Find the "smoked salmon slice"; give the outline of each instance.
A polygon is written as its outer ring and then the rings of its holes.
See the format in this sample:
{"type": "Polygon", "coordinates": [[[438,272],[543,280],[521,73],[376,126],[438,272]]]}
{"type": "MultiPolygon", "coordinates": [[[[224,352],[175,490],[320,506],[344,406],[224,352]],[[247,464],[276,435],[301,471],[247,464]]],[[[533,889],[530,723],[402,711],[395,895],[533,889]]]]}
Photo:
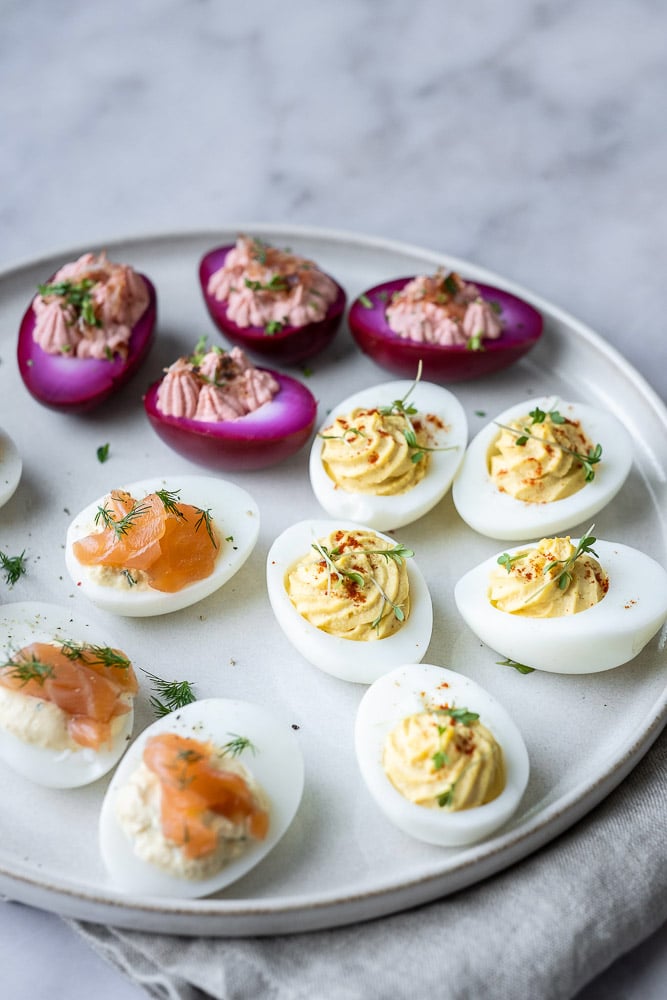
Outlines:
{"type": "Polygon", "coordinates": [[[144,764],[159,778],[161,786],[161,820],[164,837],[181,847],[187,857],[198,858],[214,852],[218,843],[218,835],[207,821],[206,813],[213,812],[221,815],[236,824],[245,824],[248,834],[255,839],[263,840],[268,832],[269,816],[242,775],[235,771],[222,769],[211,761],[219,758],[219,752],[212,744],[170,733],[165,733],[149,739],[143,753],[144,764]]]}
{"type": "Polygon", "coordinates": [[[188,504],[177,502],[178,492],[156,491],[137,501],[127,491],[112,491],[98,511],[95,522],[103,527],[72,543],[74,556],[82,565],[110,567],[122,572],[142,571],[150,587],[159,591],[172,593],[212,574],[220,549],[221,541],[208,512],[188,504]]]}
{"type": "Polygon", "coordinates": [[[42,642],[35,642],[21,649],[11,660],[0,667],[0,684],[8,689],[20,691],[24,695],[52,702],[67,714],[67,729],[72,740],[82,746],[99,750],[103,744],[112,742],[112,721],[130,710],[128,695],[136,694],[138,687],[136,676],[129,660],[122,651],[108,647],[94,646],[83,643],[63,642],[58,645],[42,642]]]}

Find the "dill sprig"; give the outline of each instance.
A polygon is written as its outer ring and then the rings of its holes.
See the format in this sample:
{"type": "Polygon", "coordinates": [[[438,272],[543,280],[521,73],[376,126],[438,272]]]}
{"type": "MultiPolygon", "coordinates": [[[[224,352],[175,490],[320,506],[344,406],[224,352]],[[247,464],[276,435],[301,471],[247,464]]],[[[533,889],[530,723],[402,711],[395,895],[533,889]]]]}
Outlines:
{"type": "Polygon", "coordinates": [[[169,681],[145,670],[143,671],[150,681],[155,693],[150,699],[150,704],[158,718],[184,707],[197,700],[191,681],[169,681]]]}
{"type": "Polygon", "coordinates": [[[227,734],[233,738],[221,746],[222,754],[238,757],[241,753],[247,749],[254,754],[256,753],[256,747],[248,737],[238,735],[234,733],[227,734]]]}
{"type": "Polygon", "coordinates": [[[210,509],[194,508],[200,515],[195,524],[195,531],[198,531],[203,524],[207,533],[214,548],[218,547],[213,528],[212,514],[210,509]]]}
{"type": "Polygon", "coordinates": [[[117,519],[113,516],[113,512],[105,506],[98,507],[94,520],[96,526],[101,520],[105,527],[111,529],[118,540],[132,528],[135,521],[141,516],[150,511],[150,506],[136,501],[134,505],[122,518],[117,519]]]}
{"type": "Polygon", "coordinates": [[[69,659],[74,660],[80,659],[91,664],[99,664],[109,668],[129,669],[131,661],[121,652],[110,647],[82,642],[76,642],[72,640],[60,640],[61,652],[69,659]]]}
{"type": "Polygon", "coordinates": [[[33,680],[43,686],[46,679],[54,676],[54,669],[52,665],[42,662],[34,654],[28,659],[20,658],[8,660],[2,667],[3,671],[9,668],[8,672],[9,676],[21,682],[22,687],[33,680]]]}
{"type": "Polygon", "coordinates": [[[0,550],[0,567],[5,574],[5,582],[12,588],[22,575],[26,574],[26,559],[24,550],[20,555],[14,556],[9,556],[0,550]]]}
{"type": "Polygon", "coordinates": [[[178,506],[178,502],[180,498],[180,489],[172,491],[164,490],[157,490],[156,495],[162,503],[164,508],[167,512],[185,520],[185,516],[178,506]]]}
{"type": "Polygon", "coordinates": [[[82,279],[79,283],[66,280],[49,284],[38,284],[38,291],[41,297],[58,296],[64,298],[65,302],[74,309],[79,319],[88,326],[101,327],[103,322],[95,315],[94,301],[91,295],[91,290],[96,283],[91,279],[82,279]]]}

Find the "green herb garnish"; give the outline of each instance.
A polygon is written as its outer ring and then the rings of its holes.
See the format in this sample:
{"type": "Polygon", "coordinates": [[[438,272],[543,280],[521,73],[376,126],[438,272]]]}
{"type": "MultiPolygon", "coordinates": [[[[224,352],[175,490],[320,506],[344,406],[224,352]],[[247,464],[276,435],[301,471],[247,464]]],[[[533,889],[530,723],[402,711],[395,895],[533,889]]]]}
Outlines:
{"type": "Polygon", "coordinates": [[[180,498],[180,489],[172,491],[164,490],[157,490],[155,495],[159,498],[162,503],[165,510],[169,513],[185,520],[185,516],[179,508],[177,504],[180,498]]]}
{"type": "Polygon", "coordinates": [[[495,662],[499,665],[507,666],[511,667],[521,674],[527,674],[535,672],[535,668],[522,664],[512,659],[508,658],[507,659],[495,662]]]}
{"type": "Polygon", "coordinates": [[[264,325],[264,333],[267,335],[274,335],[280,333],[284,327],[285,323],[277,320],[273,320],[264,325]]]}
{"type": "Polygon", "coordinates": [[[5,581],[11,588],[17,582],[20,577],[26,573],[26,566],[25,549],[19,556],[8,556],[0,550],[0,567],[5,574],[5,581]]]}
{"type": "Polygon", "coordinates": [[[48,284],[38,284],[38,292],[43,298],[53,295],[63,297],[67,304],[73,308],[77,315],[78,319],[82,320],[84,324],[94,327],[102,327],[101,320],[97,318],[94,309],[94,302],[90,293],[95,283],[92,279],[84,279],[78,282],[64,281],[48,284]]]}
{"type": "Polygon", "coordinates": [[[61,640],[60,645],[62,653],[69,659],[74,660],[80,659],[91,664],[99,664],[109,668],[129,669],[130,665],[129,659],[122,654],[110,647],[85,643],[79,643],[72,640],[61,640]]]}
{"type": "Polygon", "coordinates": [[[197,700],[191,681],[167,681],[149,672],[144,670],[156,693],[150,699],[150,703],[155,712],[157,717],[161,717],[179,709],[197,700]]]}
{"type": "MultiPolygon", "coordinates": [[[[525,446],[530,438],[545,443],[542,439],[531,433],[529,427],[541,423],[548,417],[553,424],[562,424],[568,421],[556,410],[546,412],[537,408],[530,412],[531,424],[520,431],[508,425],[499,422],[495,423],[516,437],[516,444],[521,447],[525,446]]],[[[598,443],[585,454],[576,451],[565,446],[555,440],[548,442],[548,444],[573,457],[582,467],[585,473],[585,482],[591,482],[595,477],[595,471],[593,467],[600,462],[602,454],[602,446],[598,443]]]]}
{"type": "Polygon", "coordinates": [[[96,526],[101,520],[105,527],[110,528],[118,539],[128,532],[138,518],[150,511],[150,506],[136,501],[134,505],[121,519],[115,519],[112,512],[106,506],[102,507],[98,507],[94,520],[96,526]]]}
{"type": "Polygon", "coordinates": [[[223,754],[228,754],[234,757],[239,756],[244,750],[249,749],[254,755],[256,752],[256,748],[249,738],[232,733],[228,734],[233,738],[221,747],[223,754]]]}
{"type": "Polygon", "coordinates": [[[484,351],[485,349],[482,342],[483,338],[483,333],[477,333],[468,338],[466,345],[466,349],[472,351],[484,351]]]}
{"type": "Polygon", "coordinates": [[[458,722],[464,725],[469,725],[479,719],[479,714],[468,710],[467,708],[448,708],[446,709],[436,709],[437,713],[448,717],[454,721],[455,723],[458,722]]]}
{"type": "MultiPolygon", "coordinates": [[[[337,564],[336,560],[344,553],[337,547],[331,550],[315,541],[311,546],[325,562],[328,577],[327,586],[327,595],[331,590],[333,577],[336,584],[342,579],[346,579],[361,589],[365,589],[367,581],[364,575],[359,572],[347,570],[337,564]]],[[[368,581],[378,589],[382,598],[382,603],[378,617],[371,623],[370,628],[377,628],[385,615],[385,606],[389,604],[396,619],[400,622],[405,621],[405,616],[400,606],[392,601],[372,574],[368,574],[368,581]]],[[[401,565],[405,559],[414,556],[414,551],[399,543],[391,549],[361,549],[365,555],[375,554],[383,556],[387,561],[391,560],[401,565]]]]}
{"type": "Polygon", "coordinates": [[[195,531],[198,531],[201,526],[204,525],[211,542],[216,549],[218,546],[213,529],[211,509],[208,509],[194,508],[200,515],[195,525],[195,531]]]}
{"type": "Polygon", "coordinates": [[[411,462],[416,463],[422,460],[426,452],[443,452],[451,450],[458,450],[458,446],[444,447],[429,447],[418,443],[415,429],[410,418],[419,412],[413,404],[406,405],[408,399],[421,379],[423,365],[420,359],[415,380],[402,398],[395,400],[389,405],[377,408],[381,416],[402,416],[407,425],[403,433],[409,448],[413,451],[411,462]]]}
{"type": "Polygon", "coordinates": [[[442,285],[448,294],[453,297],[458,293],[459,287],[453,272],[450,272],[443,280],[442,285]]]}
{"type": "Polygon", "coordinates": [[[98,447],[96,451],[97,458],[100,463],[104,463],[108,460],[110,447],[108,442],[103,445],[98,447]]]}
{"type": "Polygon", "coordinates": [[[365,294],[363,294],[358,297],[358,300],[362,306],[366,309],[373,309],[373,304],[370,298],[365,294]]]}
{"type": "Polygon", "coordinates": [[[287,291],[289,288],[289,283],[285,277],[277,274],[272,276],[269,282],[264,283],[246,278],[244,281],[246,287],[253,291],[267,291],[271,292],[282,291],[287,291]]]}
{"type": "Polygon", "coordinates": [[[447,755],[442,751],[438,751],[432,755],[433,766],[436,770],[440,770],[449,763],[447,755]]]}
{"type": "Polygon", "coordinates": [[[19,681],[23,686],[33,680],[42,685],[43,685],[46,679],[54,676],[54,669],[52,665],[42,662],[34,655],[27,659],[11,659],[1,666],[3,670],[9,668],[9,676],[19,681]]]}
{"type": "Polygon", "coordinates": [[[545,575],[558,566],[563,567],[553,579],[560,590],[566,590],[572,581],[572,575],[571,570],[576,560],[581,556],[589,553],[597,558],[597,554],[592,547],[596,541],[596,537],[589,533],[594,529],[594,524],[591,524],[587,534],[581,538],[573,554],[568,559],[560,560],[555,560],[545,566],[543,572],[545,575]]]}

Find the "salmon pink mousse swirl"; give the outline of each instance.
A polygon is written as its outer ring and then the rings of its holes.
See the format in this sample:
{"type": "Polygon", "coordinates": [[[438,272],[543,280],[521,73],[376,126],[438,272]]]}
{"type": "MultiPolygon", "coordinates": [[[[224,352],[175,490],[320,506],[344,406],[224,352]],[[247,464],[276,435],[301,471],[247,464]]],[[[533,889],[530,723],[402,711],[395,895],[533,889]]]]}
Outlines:
{"type": "Polygon", "coordinates": [[[227,317],[240,327],[268,327],[267,333],[274,333],[284,326],[299,327],[322,320],[326,315],[329,306],[337,297],[338,289],[332,279],[318,269],[312,261],[268,245],[257,239],[240,236],[228,254],[222,267],[211,275],[207,288],[209,295],[227,304],[227,317]]]}
{"type": "Polygon", "coordinates": [[[88,252],[75,261],[64,265],[47,285],[39,285],[39,294],[32,300],[35,315],[34,340],[46,353],[68,355],[73,357],[111,360],[117,355],[126,359],[132,329],[149,305],[149,291],[141,276],[129,266],[108,261],[105,252],[98,255],[88,252]]]}
{"type": "Polygon", "coordinates": [[[234,420],[258,409],[273,398],[279,389],[279,384],[269,372],[256,369],[239,348],[235,347],[228,353],[216,347],[204,353],[197,352],[190,358],[180,358],[167,369],[158,391],[157,408],[163,415],[205,422],[213,422],[234,420]]]}
{"type": "Polygon", "coordinates": [[[475,285],[465,281],[457,274],[438,271],[434,276],[417,276],[395,294],[386,310],[387,321],[392,331],[404,338],[419,342],[437,344],[444,346],[464,345],[478,350],[483,339],[497,339],[502,334],[502,323],[493,304],[484,299],[475,285]]]}

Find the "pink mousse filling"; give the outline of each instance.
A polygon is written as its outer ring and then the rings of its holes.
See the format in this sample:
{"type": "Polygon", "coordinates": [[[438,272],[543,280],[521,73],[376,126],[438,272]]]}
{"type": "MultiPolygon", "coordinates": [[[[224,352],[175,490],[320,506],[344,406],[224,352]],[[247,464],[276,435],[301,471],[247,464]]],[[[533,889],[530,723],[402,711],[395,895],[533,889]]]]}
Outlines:
{"type": "Polygon", "coordinates": [[[97,255],[88,252],[75,261],[64,265],[55,275],[49,285],[67,284],[79,290],[83,281],[91,283],[84,294],[89,300],[89,308],[85,317],[82,309],[73,304],[67,294],[37,294],[32,303],[35,316],[33,339],[46,353],[67,355],[73,357],[111,360],[116,354],[126,359],[132,329],[149,305],[149,292],[142,278],[130,266],[109,261],[104,253],[97,255]]]}
{"type": "Polygon", "coordinates": [[[485,339],[496,339],[502,334],[502,323],[492,304],[484,300],[474,284],[465,281],[452,271],[446,275],[441,271],[431,276],[418,276],[411,281],[399,292],[395,294],[386,310],[386,317],[390,328],[400,336],[413,341],[447,346],[468,344],[475,337],[477,345],[485,339]]]}
{"type": "Polygon", "coordinates": [[[215,348],[194,360],[181,357],[168,368],[158,390],[157,407],[164,415],[206,422],[213,422],[234,420],[258,409],[273,398],[279,389],[279,384],[269,372],[256,369],[239,348],[235,346],[229,353],[215,348]]]}
{"type": "Polygon", "coordinates": [[[223,267],[210,276],[207,287],[208,293],[217,300],[227,302],[227,317],[240,327],[265,327],[269,324],[298,327],[322,320],[337,295],[337,287],[334,281],[316,267],[312,261],[241,235],[235,246],[227,255],[223,267]]]}

